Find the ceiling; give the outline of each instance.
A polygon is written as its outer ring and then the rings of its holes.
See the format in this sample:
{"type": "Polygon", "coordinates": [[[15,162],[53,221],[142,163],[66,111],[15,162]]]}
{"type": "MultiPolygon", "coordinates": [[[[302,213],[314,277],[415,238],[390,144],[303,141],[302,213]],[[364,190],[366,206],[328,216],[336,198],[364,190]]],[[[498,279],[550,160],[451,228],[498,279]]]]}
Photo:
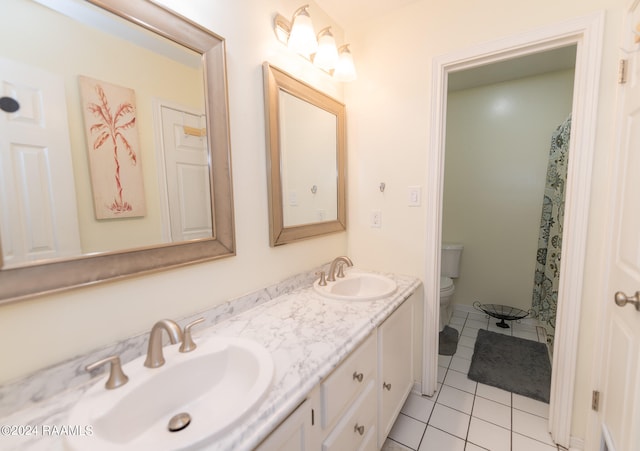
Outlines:
{"type": "Polygon", "coordinates": [[[552,72],[560,70],[575,68],[576,45],[570,46],[531,54],[460,71],[449,73],[448,82],[448,89],[452,91],[470,88],[552,72]]]}

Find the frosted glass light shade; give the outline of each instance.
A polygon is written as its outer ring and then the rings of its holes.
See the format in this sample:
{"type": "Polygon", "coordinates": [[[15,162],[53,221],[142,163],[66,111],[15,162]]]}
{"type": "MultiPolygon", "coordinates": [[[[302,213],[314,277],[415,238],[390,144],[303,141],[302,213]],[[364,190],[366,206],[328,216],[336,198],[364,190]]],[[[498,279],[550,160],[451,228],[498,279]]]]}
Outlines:
{"type": "Polygon", "coordinates": [[[316,66],[326,71],[330,71],[336,67],[339,58],[334,36],[332,34],[329,27],[327,27],[319,32],[318,45],[318,49],[314,57],[313,61],[316,66]]]}
{"type": "Polygon", "coordinates": [[[334,77],[337,81],[344,82],[348,82],[356,80],[356,71],[352,55],[347,45],[345,45],[340,47],[339,53],[339,57],[334,73],[334,77]]]}
{"type": "Polygon", "coordinates": [[[311,54],[315,53],[318,48],[318,44],[312,22],[305,6],[299,9],[294,15],[293,23],[288,41],[288,48],[293,51],[309,58],[311,54]]]}

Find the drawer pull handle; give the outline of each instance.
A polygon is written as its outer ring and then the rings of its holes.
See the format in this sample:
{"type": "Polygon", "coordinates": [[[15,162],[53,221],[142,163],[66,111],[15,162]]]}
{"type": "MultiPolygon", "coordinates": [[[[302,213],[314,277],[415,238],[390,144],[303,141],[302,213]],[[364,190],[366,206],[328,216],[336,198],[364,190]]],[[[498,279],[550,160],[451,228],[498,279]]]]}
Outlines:
{"type": "Polygon", "coordinates": [[[354,432],[356,432],[360,435],[364,435],[365,428],[363,425],[359,425],[356,423],[354,427],[354,432]]]}
{"type": "Polygon", "coordinates": [[[353,379],[359,381],[357,382],[362,382],[363,378],[363,373],[354,372],[353,375],[353,379]]]}
{"type": "Polygon", "coordinates": [[[383,388],[389,391],[391,390],[391,385],[392,384],[388,383],[383,382],[383,388]]]}

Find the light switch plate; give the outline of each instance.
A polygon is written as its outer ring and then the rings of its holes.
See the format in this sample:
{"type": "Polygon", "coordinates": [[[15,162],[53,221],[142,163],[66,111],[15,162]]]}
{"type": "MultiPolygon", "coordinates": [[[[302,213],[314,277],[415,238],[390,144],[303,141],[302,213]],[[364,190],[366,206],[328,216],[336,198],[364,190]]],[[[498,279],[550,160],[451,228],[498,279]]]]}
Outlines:
{"type": "Polygon", "coordinates": [[[421,186],[409,186],[408,189],[408,205],[412,207],[416,207],[421,205],[421,186]]]}

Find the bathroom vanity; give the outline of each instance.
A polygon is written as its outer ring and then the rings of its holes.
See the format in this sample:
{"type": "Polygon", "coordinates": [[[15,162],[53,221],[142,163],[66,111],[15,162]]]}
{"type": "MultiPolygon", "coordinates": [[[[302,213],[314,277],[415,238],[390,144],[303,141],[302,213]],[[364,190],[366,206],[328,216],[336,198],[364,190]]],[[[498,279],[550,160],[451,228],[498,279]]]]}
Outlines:
{"type": "Polygon", "coordinates": [[[413,299],[405,302],[394,312],[326,378],[312,390],[302,404],[258,447],[258,451],[307,450],[339,451],[344,450],[375,450],[381,448],[413,384],[412,359],[412,333],[413,299]]]}
{"type": "MultiPolygon", "coordinates": [[[[380,449],[414,382],[413,360],[414,354],[414,309],[418,308],[421,282],[417,278],[386,274],[398,284],[395,292],[381,299],[349,302],[320,296],[311,286],[315,276],[310,272],[197,315],[205,317],[205,322],[193,330],[194,340],[205,348],[206,340],[215,337],[239,337],[257,342],[270,352],[274,366],[272,383],[259,404],[245,414],[240,422],[200,448],[208,450],[335,450],[380,449]]],[[[126,354],[122,362],[130,362],[133,348],[137,357],[145,353],[148,333],[105,349],[46,370],[12,386],[0,387],[0,404],[11,409],[0,414],[2,424],[28,424],[69,425],[71,410],[92,386],[104,383],[106,375],[89,380],[83,366],[110,353],[126,354]],[[48,394],[52,386],[65,384],[65,391],[48,394]],[[19,401],[11,398],[15,392],[30,399],[19,401]],[[78,386],[78,377],[84,378],[78,386]]],[[[34,437],[3,437],[3,448],[26,450],[63,450],[67,443],[63,436],[34,437]]],[[[167,361],[184,357],[164,346],[167,361]]],[[[194,320],[190,317],[179,321],[182,325],[194,320]]],[[[88,435],[86,449],[90,449],[91,439],[88,435]]]]}

